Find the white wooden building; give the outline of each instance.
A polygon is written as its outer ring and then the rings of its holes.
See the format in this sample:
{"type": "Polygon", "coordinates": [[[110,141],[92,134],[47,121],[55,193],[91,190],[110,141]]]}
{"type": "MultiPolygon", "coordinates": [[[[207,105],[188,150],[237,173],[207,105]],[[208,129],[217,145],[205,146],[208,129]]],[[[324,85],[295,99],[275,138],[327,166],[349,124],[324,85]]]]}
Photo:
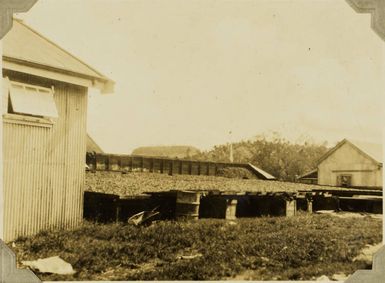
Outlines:
{"type": "Polygon", "coordinates": [[[382,163],[383,157],[381,144],[370,143],[344,139],[333,148],[330,150],[319,160],[317,168],[318,177],[318,184],[322,185],[326,185],[346,187],[365,187],[378,188],[382,187],[382,163]]]}

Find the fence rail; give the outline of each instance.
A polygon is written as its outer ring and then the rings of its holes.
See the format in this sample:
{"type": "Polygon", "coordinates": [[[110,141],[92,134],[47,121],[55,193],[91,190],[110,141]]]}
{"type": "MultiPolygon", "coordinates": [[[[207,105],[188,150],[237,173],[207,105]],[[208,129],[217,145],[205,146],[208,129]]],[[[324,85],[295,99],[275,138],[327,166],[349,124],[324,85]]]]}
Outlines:
{"type": "Polygon", "coordinates": [[[201,161],[178,159],[159,157],[151,157],[135,155],[122,155],[102,153],[91,154],[87,152],[86,162],[90,170],[103,171],[128,171],[149,172],[167,174],[171,175],[178,174],[196,175],[217,176],[220,171],[225,168],[242,168],[246,169],[260,179],[272,179],[263,174],[260,169],[251,164],[243,163],[227,163],[223,162],[201,161]]]}

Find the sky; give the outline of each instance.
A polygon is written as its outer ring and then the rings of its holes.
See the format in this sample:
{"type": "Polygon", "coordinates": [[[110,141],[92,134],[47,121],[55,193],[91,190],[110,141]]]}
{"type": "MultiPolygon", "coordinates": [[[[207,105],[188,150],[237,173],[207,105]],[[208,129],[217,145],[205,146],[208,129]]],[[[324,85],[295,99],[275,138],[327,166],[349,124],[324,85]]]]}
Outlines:
{"type": "Polygon", "coordinates": [[[343,0],[244,1],[183,0],[39,0],[29,12],[17,16],[30,26],[116,82],[115,93],[106,95],[90,89],[88,113],[88,132],[107,153],[130,153],[135,147],[151,145],[193,145],[205,151],[215,145],[252,138],[259,135],[276,131],[293,142],[309,137],[316,142],[326,141],[331,145],[344,138],[376,142],[382,142],[384,75],[384,42],[370,29],[370,15],[358,14],[343,0]]]}

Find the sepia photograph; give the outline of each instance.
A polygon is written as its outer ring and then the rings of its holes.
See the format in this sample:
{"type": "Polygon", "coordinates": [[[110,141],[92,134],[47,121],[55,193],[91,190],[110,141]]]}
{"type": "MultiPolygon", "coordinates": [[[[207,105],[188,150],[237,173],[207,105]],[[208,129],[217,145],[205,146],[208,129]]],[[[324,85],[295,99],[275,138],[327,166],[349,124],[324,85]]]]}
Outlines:
{"type": "Polygon", "coordinates": [[[373,257],[383,246],[383,167],[385,15],[381,1],[328,0],[21,0],[3,0],[1,20],[3,36],[0,40],[1,68],[1,137],[2,145],[1,234],[1,282],[84,281],[329,281],[353,282],[354,272],[375,270],[373,257]],[[20,270],[20,281],[8,279],[14,270],[20,270]]]}

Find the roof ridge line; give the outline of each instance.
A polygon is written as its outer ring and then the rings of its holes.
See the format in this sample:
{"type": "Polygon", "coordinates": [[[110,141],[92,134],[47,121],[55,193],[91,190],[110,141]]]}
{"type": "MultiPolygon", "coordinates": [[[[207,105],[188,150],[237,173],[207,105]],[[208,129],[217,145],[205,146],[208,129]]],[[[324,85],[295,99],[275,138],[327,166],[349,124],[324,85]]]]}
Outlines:
{"type": "Polygon", "coordinates": [[[372,156],[368,153],[366,152],[357,145],[353,142],[355,141],[351,141],[347,139],[346,138],[346,142],[347,142],[357,149],[363,154],[374,161],[379,164],[382,164],[382,162],[377,160],[372,156]]]}
{"type": "Polygon", "coordinates": [[[351,145],[354,148],[359,151],[359,152],[373,161],[378,164],[382,164],[382,161],[379,161],[367,153],[357,145],[353,142],[346,138],[343,139],[343,140],[338,143],[332,148],[327,151],[322,157],[317,160],[317,166],[324,160],[328,157],[344,144],[347,143],[351,145]]]}
{"type": "Polygon", "coordinates": [[[80,59],[76,56],[72,54],[68,51],[63,48],[36,30],[25,23],[22,19],[18,19],[14,17],[12,19],[16,21],[43,39],[47,42],[51,44],[55,47],[59,49],[68,55],[72,57],[80,63],[86,66],[93,71],[99,75],[102,79],[106,79],[110,81],[112,80],[108,79],[109,78],[91,66],[80,59]]]}

